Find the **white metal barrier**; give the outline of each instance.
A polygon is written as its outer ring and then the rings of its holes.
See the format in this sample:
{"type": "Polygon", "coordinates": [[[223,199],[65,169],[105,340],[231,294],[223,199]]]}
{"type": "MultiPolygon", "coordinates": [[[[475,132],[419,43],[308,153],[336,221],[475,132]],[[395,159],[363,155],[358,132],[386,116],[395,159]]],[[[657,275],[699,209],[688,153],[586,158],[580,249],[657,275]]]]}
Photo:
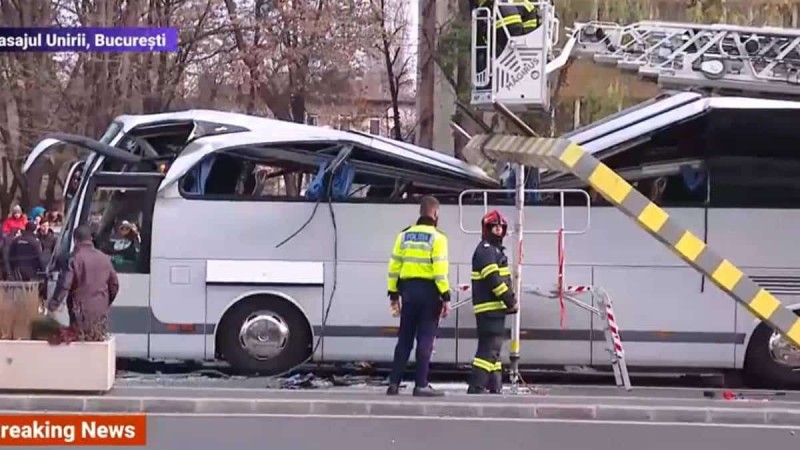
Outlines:
{"type": "MultiPolygon", "coordinates": [[[[523,193],[528,194],[544,193],[559,194],[559,202],[561,222],[561,227],[558,229],[528,230],[523,228],[523,234],[556,234],[560,231],[566,235],[572,235],[583,234],[587,232],[591,225],[591,197],[585,190],[579,189],[525,189],[523,193]],[[566,229],[565,204],[565,194],[570,193],[581,194],[586,199],[586,220],[583,228],[572,230],[566,229]]],[[[483,199],[484,215],[489,211],[488,198],[489,194],[514,194],[518,191],[511,189],[471,189],[462,191],[459,195],[459,223],[461,231],[467,234],[481,234],[481,230],[467,230],[464,225],[463,202],[463,196],[471,194],[483,194],[483,199]]]]}

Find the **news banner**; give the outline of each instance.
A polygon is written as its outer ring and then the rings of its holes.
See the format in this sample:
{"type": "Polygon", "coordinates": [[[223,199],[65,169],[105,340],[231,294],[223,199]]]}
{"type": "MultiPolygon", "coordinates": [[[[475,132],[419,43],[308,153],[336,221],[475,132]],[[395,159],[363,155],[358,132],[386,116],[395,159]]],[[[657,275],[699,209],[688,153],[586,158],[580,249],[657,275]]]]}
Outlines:
{"type": "Polygon", "coordinates": [[[143,446],[147,444],[147,425],[146,416],[142,414],[120,415],[52,414],[0,415],[0,446],[84,446],[88,445],[129,446],[143,446]]]}
{"type": "Polygon", "coordinates": [[[96,28],[4,28],[0,27],[0,52],[145,52],[178,51],[178,28],[124,27],[96,28]]]}

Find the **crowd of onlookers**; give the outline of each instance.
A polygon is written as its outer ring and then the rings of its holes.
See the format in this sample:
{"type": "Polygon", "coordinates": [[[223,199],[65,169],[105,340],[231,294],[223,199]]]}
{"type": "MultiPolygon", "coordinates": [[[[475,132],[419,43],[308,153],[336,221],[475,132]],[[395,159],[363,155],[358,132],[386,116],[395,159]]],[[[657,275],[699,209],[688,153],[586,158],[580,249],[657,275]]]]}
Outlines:
{"type": "Polygon", "coordinates": [[[55,249],[57,238],[63,225],[63,214],[57,210],[47,210],[41,206],[33,207],[26,215],[21,206],[15,205],[8,216],[2,223],[2,233],[0,237],[3,263],[2,267],[3,279],[7,280],[30,281],[36,279],[39,274],[43,273],[55,249]]]}
{"type": "MultiPolygon", "coordinates": [[[[46,302],[47,311],[52,315],[65,305],[69,321],[58,320],[63,328],[58,333],[58,339],[100,341],[107,336],[109,308],[118,294],[119,286],[115,268],[109,256],[93,245],[93,230],[99,223],[99,214],[95,214],[89,224],[80,225],[70,234],[75,247],[69,256],[67,264],[60,273],[51,298],[47,298],[47,282],[43,276],[54,252],[63,226],[63,215],[58,207],[49,211],[39,205],[26,214],[20,205],[15,205],[2,223],[0,242],[2,246],[2,265],[3,279],[7,281],[39,282],[40,298],[46,302]]],[[[113,250],[122,256],[134,251],[138,252],[138,232],[134,224],[124,221],[120,226],[120,234],[129,245],[113,250]]]]}

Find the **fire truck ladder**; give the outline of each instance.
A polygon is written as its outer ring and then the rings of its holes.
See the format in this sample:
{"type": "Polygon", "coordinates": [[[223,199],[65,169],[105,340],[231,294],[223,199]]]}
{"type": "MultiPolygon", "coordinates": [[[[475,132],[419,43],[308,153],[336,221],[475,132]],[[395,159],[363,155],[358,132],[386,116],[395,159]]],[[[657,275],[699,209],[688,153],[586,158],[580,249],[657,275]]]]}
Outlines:
{"type": "Polygon", "coordinates": [[[500,103],[513,112],[550,109],[552,92],[563,69],[572,58],[590,58],[597,63],[614,65],[622,70],[636,72],[641,79],[657,82],[663,88],[704,90],[719,95],[742,95],[772,97],[800,97],[800,30],[772,27],[750,27],[722,24],[701,24],[653,21],[643,21],[628,25],[597,21],[577,23],[567,31],[569,37],[556,56],[559,22],[549,1],[528,2],[538,10],[538,27],[528,29],[523,34],[504,25],[493,32],[495,23],[503,17],[501,12],[513,8],[522,13],[521,4],[510,0],[497,0],[492,7],[475,8],[472,18],[472,105],[479,109],[492,110],[495,103],[500,103]],[[478,60],[487,62],[478,68],[478,60]]]}
{"type": "MultiPolygon", "coordinates": [[[[614,65],[622,70],[637,72],[640,78],[657,82],[662,88],[675,89],[698,88],[720,94],[745,94],[753,96],[800,96],[800,30],[769,27],[758,28],[721,24],[712,25],[650,21],[643,21],[626,26],[602,22],[576,23],[564,52],[580,57],[590,57],[597,63],[614,65]]],[[[555,71],[564,58],[550,66],[549,71],[555,71]]]]}

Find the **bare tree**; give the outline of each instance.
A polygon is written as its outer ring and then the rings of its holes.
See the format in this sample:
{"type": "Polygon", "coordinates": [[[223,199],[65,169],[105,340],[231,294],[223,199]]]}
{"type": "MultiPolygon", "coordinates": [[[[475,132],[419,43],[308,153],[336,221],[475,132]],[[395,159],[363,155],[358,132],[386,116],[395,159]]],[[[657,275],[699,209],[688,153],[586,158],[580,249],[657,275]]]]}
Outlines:
{"type": "Polygon", "coordinates": [[[268,2],[264,0],[239,1],[224,0],[232,28],[240,63],[246,67],[246,77],[239,83],[242,89],[249,90],[247,112],[254,113],[261,99],[275,116],[282,119],[303,122],[305,118],[305,96],[316,94],[315,90],[332,79],[337,80],[357,69],[354,55],[365,46],[365,37],[358,24],[363,22],[367,9],[359,2],[335,2],[320,0],[299,0],[291,2],[268,2]],[[249,14],[238,12],[245,9],[253,12],[249,14]]]}
{"type": "Polygon", "coordinates": [[[139,2],[122,2],[111,0],[78,1],[74,0],[32,0],[26,1],[0,0],[0,19],[2,25],[15,27],[82,26],[129,26],[178,27],[181,31],[178,52],[134,53],[116,52],[62,54],[44,53],[0,53],[0,102],[6,106],[0,110],[0,150],[8,156],[8,165],[2,170],[13,172],[13,182],[8,176],[0,182],[0,206],[5,212],[19,191],[24,206],[54,202],[57,176],[66,158],[56,155],[37,164],[27,175],[27,184],[20,172],[20,167],[33,143],[49,131],[56,130],[99,137],[113,116],[125,113],[154,112],[167,109],[176,99],[187,95],[186,88],[187,69],[223,50],[215,39],[228,31],[229,25],[221,20],[221,10],[215,0],[151,0],[139,2]],[[45,199],[39,189],[43,175],[49,175],[45,199]]]}
{"type": "Polygon", "coordinates": [[[370,0],[371,14],[376,36],[373,50],[383,61],[390,96],[392,113],[392,122],[391,131],[393,138],[399,140],[403,140],[403,132],[400,108],[400,96],[403,91],[413,83],[410,76],[411,64],[413,55],[408,50],[410,46],[407,3],[399,0],[370,0]]]}
{"type": "MultiPolygon", "coordinates": [[[[246,78],[239,83],[242,89],[248,89],[247,112],[254,113],[261,99],[276,117],[300,123],[305,121],[307,96],[316,94],[323,89],[328,95],[333,92],[331,84],[339,84],[358,69],[358,59],[353,57],[365,46],[365,36],[358,23],[364,23],[368,9],[362,2],[338,2],[322,0],[297,0],[290,2],[268,2],[264,0],[242,1],[224,0],[239,56],[239,60],[246,68],[246,78]],[[254,11],[252,15],[240,14],[239,9],[254,11]]],[[[286,188],[299,185],[290,175],[285,175],[286,188]]],[[[347,91],[343,88],[340,93],[347,96],[347,91]]]]}

